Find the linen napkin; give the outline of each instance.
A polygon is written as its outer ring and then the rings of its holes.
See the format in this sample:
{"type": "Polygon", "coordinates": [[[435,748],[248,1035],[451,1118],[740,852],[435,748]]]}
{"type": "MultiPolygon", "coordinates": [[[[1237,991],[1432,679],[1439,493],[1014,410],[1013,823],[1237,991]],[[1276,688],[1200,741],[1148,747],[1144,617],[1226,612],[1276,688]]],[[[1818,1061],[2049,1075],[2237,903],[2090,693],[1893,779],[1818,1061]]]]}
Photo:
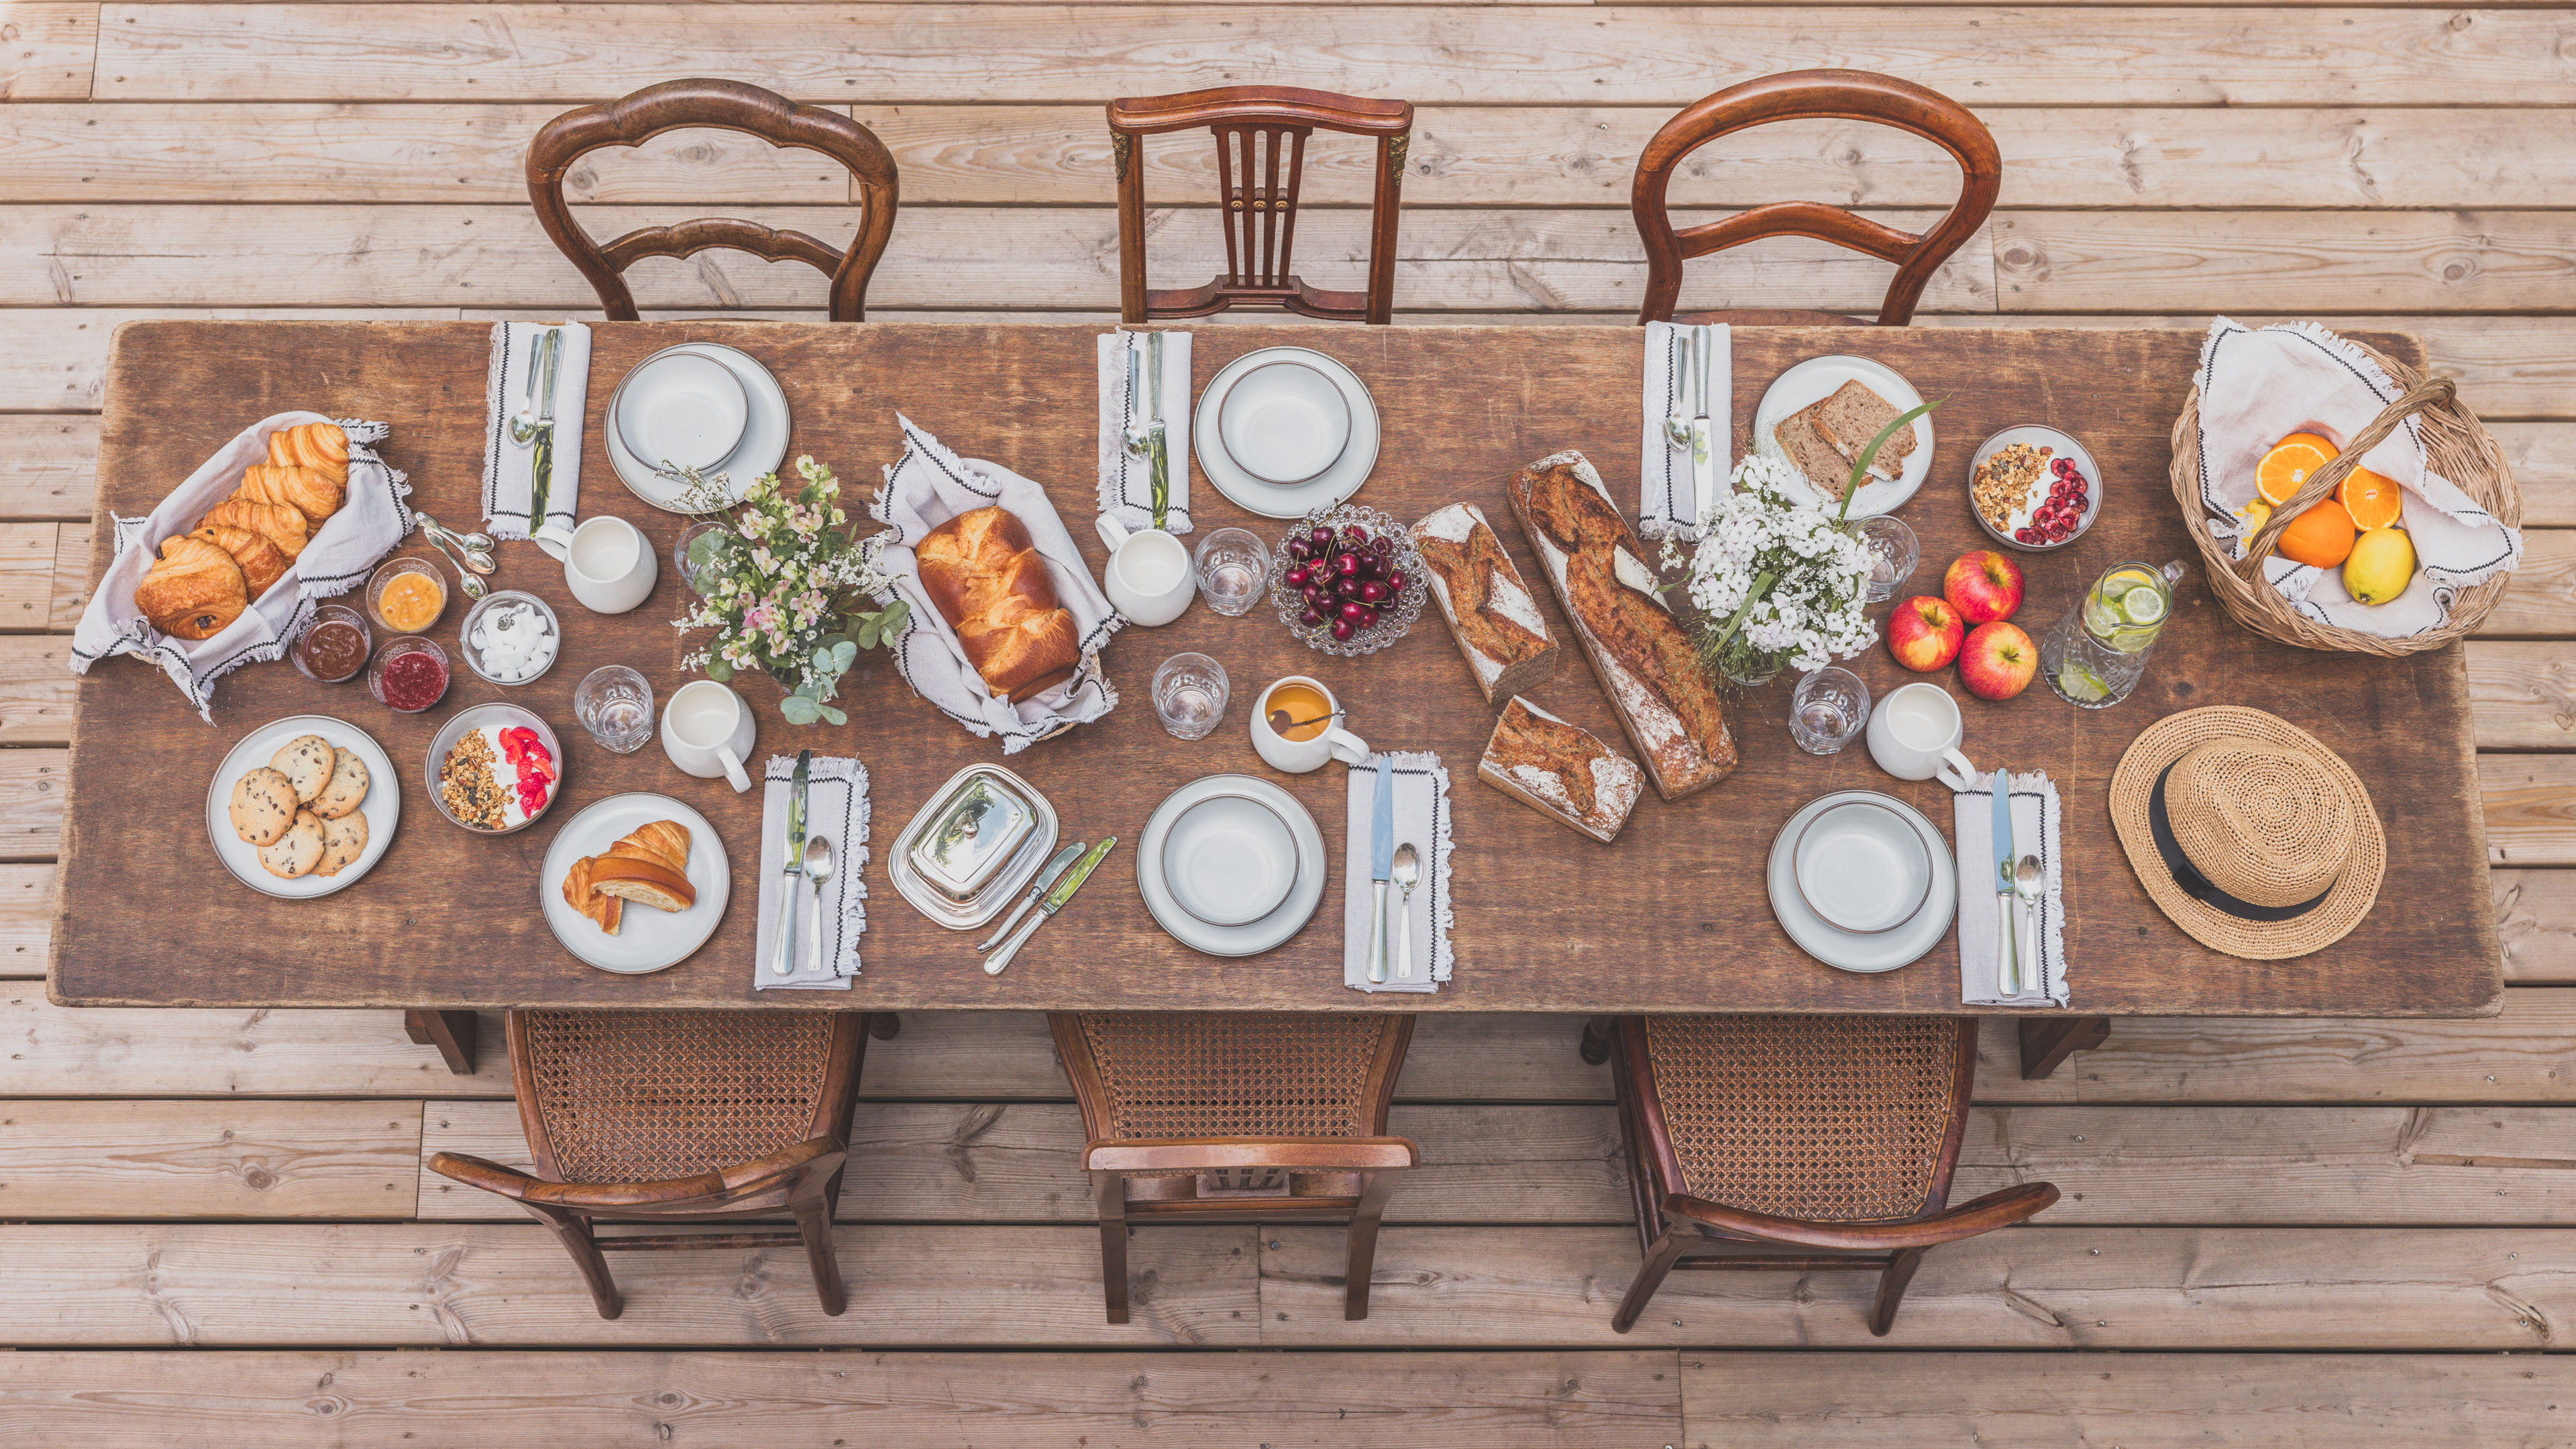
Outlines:
{"type": "Polygon", "coordinates": [[[1389,753],[1394,777],[1394,843],[1414,843],[1425,868],[1408,904],[1392,881],[1388,889],[1387,982],[1370,983],[1368,969],[1375,901],[1370,849],[1378,754],[1350,768],[1345,864],[1345,986],[1358,991],[1432,993],[1451,976],[1454,963],[1450,877],[1453,845],[1448,773],[1435,752],[1402,751],[1389,753]],[[1397,978],[1401,935],[1396,920],[1400,908],[1410,915],[1413,974],[1409,980],[1397,978]]]}
{"type": "MultiPolygon", "coordinates": [[[[1687,541],[1697,540],[1700,520],[1689,450],[1671,441],[1666,421],[1677,412],[1688,418],[1696,414],[1698,388],[1694,382],[1685,396],[1682,385],[1688,368],[1689,328],[1661,322],[1648,324],[1644,348],[1642,470],[1639,515],[1640,533],[1649,538],[1676,536],[1687,541]]],[[[1713,458],[1721,488],[1731,469],[1731,334],[1726,324],[1714,324],[1709,397],[1713,458]]]]}
{"type": "Polygon", "coordinates": [[[810,883],[800,886],[803,915],[798,924],[797,958],[787,976],[773,971],[781,893],[786,885],[785,836],[794,757],[771,755],[766,763],[757,894],[758,922],[754,963],[755,989],[786,988],[848,990],[861,969],[859,946],[865,927],[865,871],[871,810],[866,769],[856,758],[816,756],[809,763],[807,818],[808,838],[822,836],[832,840],[835,870],[818,893],[810,883]]]}
{"type": "Polygon", "coordinates": [[[533,496],[535,447],[518,445],[510,436],[510,421],[528,398],[531,371],[536,367],[539,340],[552,324],[563,330],[555,388],[554,437],[546,516],[547,537],[566,544],[578,513],[578,484],[585,418],[591,331],[586,325],[505,322],[494,325],[487,391],[482,499],[486,530],[497,539],[529,539],[528,516],[533,496]]]}
{"type": "MultiPolygon", "coordinates": [[[[2256,498],[2259,460],[2282,438],[2297,431],[2317,432],[2340,446],[2365,428],[2406,389],[2356,346],[2316,323],[2277,324],[2254,330],[2221,316],[2211,326],[2194,380],[2199,388],[2200,497],[2213,516],[2212,533],[2236,539],[2236,557],[2251,534],[2234,513],[2256,498]]],[[[2354,604],[2337,569],[2319,569],[2274,556],[2264,561],[2265,578],[2307,618],[2384,637],[2402,638],[2445,625],[2459,590],[2517,566],[2524,539],[2430,467],[2418,418],[2411,417],[2364,456],[2366,466],[2400,484],[2402,515],[2422,572],[2402,596],[2379,606],[2354,604]]]]}
{"type": "Polygon", "coordinates": [[[1954,795],[1954,819],[1960,895],[1957,918],[1963,1005],[2062,1006],[2069,1004],[2063,936],[2063,883],[2061,873],[2061,804],[2056,786],[2043,771],[2007,775],[2016,833],[2022,840],[2038,840],[2046,891],[2034,906],[2044,986],[2023,980],[2020,992],[2007,996],[2000,992],[1999,971],[2003,918],[1994,900],[1995,869],[1992,842],[1991,771],[1973,788],[1954,795]]]}
{"type": "MultiPolygon", "coordinates": [[[[1147,331],[1120,331],[1098,337],[1100,427],[1099,444],[1099,508],[1131,532],[1153,527],[1150,464],[1125,452],[1123,431],[1132,422],[1144,422],[1148,395],[1131,394],[1129,357],[1136,356],[1141,370],[1148,354],[1147,331]]],[[[1165,427],[1167,492],[1166,530],[1178,536],[1194,530],[1188,513],[1192,406],[1191,333],[1164,330],[1162,412],[1165,427]]]]}
{"type": "Polygon", "coordinates": [[[877,568],[893,582],[880,604],[899,594],[911,607],[892,649],[899,670],[914,691],[979,737],[1001,736],[1005,754],[1015,753],[1067,726],[1101,718],[1117,705],[1118,696],[1098,667],[1098,651],[1127,620],[1106,600],[1041,485],[990,462],[960,458],[899,413],[905,444],[902,457],[884,469],[885,482],[869,512],[892,533],[878,555],[877,568]],[[966,657],[956,633],[922,591],[913,545],[933,528],[962,512],[998,504],[1019,518],[1048,567],[1061,603],[1075,618],[1082,662],[1070,679],[1021,702],[996,699],[966,657]]]}
{"type": "Polygon", "coordinates": [[[414,527],[407,475],[386,465],[375,449],[390,432],[385,422],[327,418],[322,413],[290,410],[246,427],[141,518],[113,516],[113,555],[72,634],[71,667],[82,674],[98,659],[127,653],[159,663],[210,724],[213,690],[219,678],[244,664],[279,659],[309,625],[316,603],[358,587],[414,527]],[[248,466],[266,462],[268,436],[296,425],[337,421],[347,435],[348,475],[345,502],[321,527],[281,579],[213,638],[191,642],[163,635],[134,606],[134,592],[167,537],[195,530],[204,513],[234,491],[248,466]]]}

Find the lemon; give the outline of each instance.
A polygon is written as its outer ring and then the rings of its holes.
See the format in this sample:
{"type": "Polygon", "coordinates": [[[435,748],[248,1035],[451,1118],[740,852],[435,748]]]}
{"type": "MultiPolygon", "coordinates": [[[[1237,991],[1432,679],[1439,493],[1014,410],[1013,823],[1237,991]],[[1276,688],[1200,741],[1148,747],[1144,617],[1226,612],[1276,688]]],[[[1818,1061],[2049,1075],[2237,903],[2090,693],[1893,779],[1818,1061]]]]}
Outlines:
{"type": "Polygon", "coordinates": [[[2367,605],[2380,605],[2397,597],[2407,589],[2415,571],[2415,554],[2405,530],[2392,527],[2365,531],[2355,543],[2342,571],[2346,590],[2355,601],[2367,605]]]}

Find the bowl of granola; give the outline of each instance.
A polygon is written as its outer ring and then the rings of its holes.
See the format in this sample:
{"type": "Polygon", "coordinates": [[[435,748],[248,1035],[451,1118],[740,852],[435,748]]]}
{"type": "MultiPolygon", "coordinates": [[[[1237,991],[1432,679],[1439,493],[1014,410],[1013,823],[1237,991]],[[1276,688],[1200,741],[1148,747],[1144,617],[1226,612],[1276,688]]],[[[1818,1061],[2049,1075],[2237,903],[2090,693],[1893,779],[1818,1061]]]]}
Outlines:
{"type": "Polygon", "coordinates": [[[2101,473],[2090,452],[2070,434],[2044,425],[2018,425],[1998,431],[1979,445],[1971,459],[1968,484],[1972,511],[1987,534],[2010,549],[2042,553],[2076,540],[2092,525],[2102,505],[2101,473]]]}
{"type": "Polygon", "coordinates": [[[449,821],[472,832],[498,835],[524,828],[544,813],[560,788],[564,754],[554,733],[540,715],[515,705],[494,703],[461,710],[436,734],[425,760],[426,789],[435,806],[449,821]]]}

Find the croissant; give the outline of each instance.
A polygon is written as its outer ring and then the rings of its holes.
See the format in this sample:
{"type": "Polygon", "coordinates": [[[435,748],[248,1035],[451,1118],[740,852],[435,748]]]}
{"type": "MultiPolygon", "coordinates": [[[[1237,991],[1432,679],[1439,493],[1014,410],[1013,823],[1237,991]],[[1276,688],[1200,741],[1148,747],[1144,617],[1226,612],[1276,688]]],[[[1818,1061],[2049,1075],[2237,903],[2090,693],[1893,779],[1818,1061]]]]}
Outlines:
{"type": "Polygon", "coordinates": [[[929,532],[914,549],[922,586],[931,602],[956,631],[967,659],[993,694],[1004,701],[1027,698],[1071,677],[1080,664],[1079,641],[1071,613],[1061,607],[1052,577],[1021,521],[998,505],[961,514],[929,532]]]}
{"type": "Polygon", "coordinates": [[[684,875],[691,844],[691,833],[687,827],[677,822],[664,820],[645,824],[610,846],[607,855],[651,860],[684,875]]]}
{"type": "Polygon", "coordinates": [[[588,860],[587,878],[590,890],[669,912],[684,911],[693,905],[697,896],[685,873],[690,840],[687,828],[669,820],[646,824],[613,844],[605,854],[588,860]]]}
{"type": "Polygon", "coordinates": [[[259,598],[288,571],[290,564],[283,552],[263,535],[234,525],[214,525],[198,529],[192,536],[205,538],[225,550],[236,562],[244,574],[249,596],[259,598]]]}
{"type": "Polygon", "coordinates": [[[268,443],[269,463],[278,466],[300,466],[313,469],[335,483],[345,485],[348,458],[345,432],[338,425],[330,423],[309,423],[282,430],[269,436],[268,443]]]}
{"type": "Polygon", "coordinates": [[[265,537],[290,561],[298,558],[310,539],[310,526],[302,513],[291,506],[248,501],[235,497],[217,504],[200,519],[198,527],[229,526],[247,529],[265,537]]]}
{"type": "Polygon", "coordinates": [[[568,871],[562,886],[564,898],[576,910],[599,925],[606,934],[619,934],[624,901],[619,897],[595,890],[591,878],[593,858],[577,858],[568,871]]]}
{"type": "Polygon", "coordinates": [[[147,571],[135,590],[135,606],[162,633],[190,641],[209,639],[236,619],[248,605],[250,595],[242,568],[223,547],[196,535],[175,535],[162,542],[159,558],[147,571]]]}
{"type": "Polygon", "coordinates": [[[291,507],[304,515],[314,531],[339,509],[345,495],[345,485],[316,470],[299,466],[251,465],[232,496],[245,501],[268,503],[291,507]]]}

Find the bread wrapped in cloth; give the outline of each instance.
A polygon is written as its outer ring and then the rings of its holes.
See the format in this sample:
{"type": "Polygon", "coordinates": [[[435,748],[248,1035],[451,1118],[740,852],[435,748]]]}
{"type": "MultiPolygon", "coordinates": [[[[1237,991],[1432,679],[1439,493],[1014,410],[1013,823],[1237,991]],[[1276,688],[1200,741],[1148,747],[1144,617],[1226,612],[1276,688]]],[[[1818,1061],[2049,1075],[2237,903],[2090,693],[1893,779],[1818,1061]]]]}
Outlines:
{"type": "Polygon", "coordinates": [[[189,534],[172,536],[161,543],[158,559],[142,577],[135,590],[135,606],[162,634],[197,642],[211,637],[233,622],[249,604],[250,592],[242,567],[226,549],[205,537],[189,534]]]}
{"type": "Polygon", "coordinates": [[[648,823],[612,844],[604,854],[576,861],[567,874],[563,887],[566,901],[614,935],[622,920],[622,902],[628,901],[669,912],[684,911],[693,905],[697,896],[685,873],[692,838],[687,827],[668,820],[648,823]]]}
{"type": "Polygon", "coordinates": [[[297,466],[311,469],[321,474],[333,484],[345,487],[348,461],[346,432],[335,423],[309,423],[281,430],[270,435],[267,443],[269,463],[279,467],[297,466]]]}
{"type": "Polygon", "coordinates": [[[913,549],[923,592],[956,632],[966,657],[996,699],[1023,700],[1072,677],[1080,665],[1079,638],[1072,614],[1062,606],[1047,565],[1020,519],[998,505],[962,513],[931,530],[913,549]]]}
{"type": "Polygon", "coordinates": [[[284,553],[264,536],[247,529],[229,525],[216,525],[198,528],[192,536],[203,538],[224,549],[242,569],[250,596],[255,599],[286,574],[290,564],[284,553]]]}
{"type": "Polygon", "coordinates": [[[327,519],[339,510],[345,495],[345,483],[335,482],[319,471],[298,466],[251,465],[232,495],[237,500],[279,505],[292,508],[304,516],[311,530],[318,530],[327,519]]]}

